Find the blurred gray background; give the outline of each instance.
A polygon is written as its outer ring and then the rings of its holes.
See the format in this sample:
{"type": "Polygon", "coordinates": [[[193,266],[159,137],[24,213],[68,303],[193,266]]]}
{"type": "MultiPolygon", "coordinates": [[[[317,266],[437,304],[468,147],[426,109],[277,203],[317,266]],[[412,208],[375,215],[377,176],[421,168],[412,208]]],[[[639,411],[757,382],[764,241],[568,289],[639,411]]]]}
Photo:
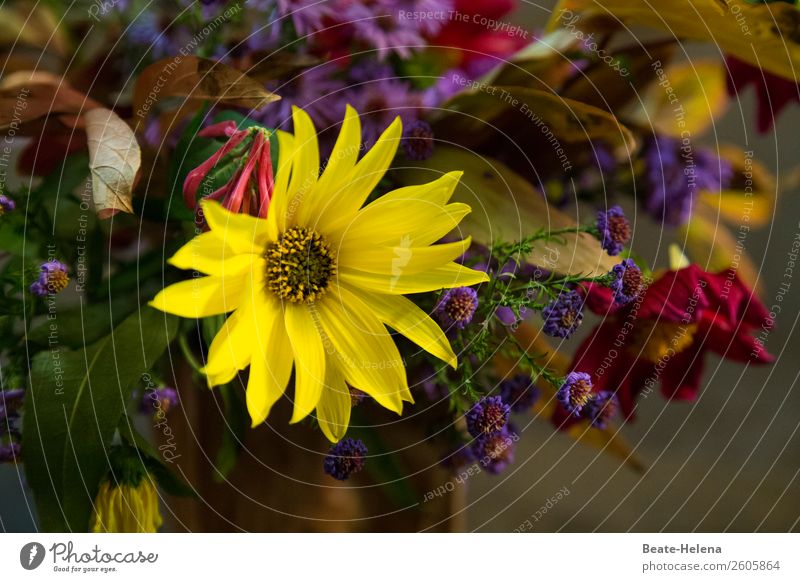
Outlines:
{"type": "MultiPolygon", "coordinates": [[[[478,531],[509,532],[529,522],[525,529],[536,531],[783,531],[800,529],[800,434],[800,392],[797,387],[800,353],[800,335],[796,330],[800,300],[800,277],[792,284],[766,346],[778,359],[772,367],[747,367],[708,356],[702,394],[696,403],[667,403],[657,392],[640,402],[636,422],[623,427],[622,432],[648,467],[643,476],[622,465],[620,461],[555,433],[547,419],[518,419],[523,436],[518,446],[515,464],[499,478],[482,474],[469,480],[468,529],[478,531]],[[543,512],[541,507],[565,488],[570,493],[543,512]]],[[[759,136],[754,128],[755,103],[751,89],[738,100],[732,99],[727,114],[702,143],[729,142],[750,149],[773,173],[785,176],[797,167],[800,138],[800,107],[791,106],[779,117],[774,133],[759,136]]],[[[783,192],[771,225],[748,236],[745,249],[759,266],[764,302],[771,306],[786,266],[786,254],[800,222],[800,201],[796,187],[783,192]]],[[[22,475],[13,466],[0,466],[0,531],[33,531],[30,505],[21,492],[22,475]]],[[[641,225],[634,235],[634,248],[645,260],[663,265],[666,245],[641,225]]],[[[551,0],[523,6],[513,20],[532,30],[541,30],[555,2],[551,0]]],[[[690,45],[686,47],[690,55],[718,55],[716,48],[690,45]]]]}

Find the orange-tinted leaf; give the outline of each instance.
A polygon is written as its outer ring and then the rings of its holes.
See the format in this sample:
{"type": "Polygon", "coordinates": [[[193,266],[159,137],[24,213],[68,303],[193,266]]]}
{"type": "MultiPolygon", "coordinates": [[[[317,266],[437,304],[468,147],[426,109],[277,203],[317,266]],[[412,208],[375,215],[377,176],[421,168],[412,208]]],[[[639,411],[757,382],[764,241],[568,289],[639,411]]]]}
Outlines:
{"type": "Polygon", "coordinates": [[[239,71],[224,64],[203,58],[190,56],[179,59],[167,58],[152,64],[142,71],[135,84],[133,98],[134,116],[138,123],[150,113],[157,102],[163,98],[177,96],[256,109],[279,99],[279,96],[265,89],[262,84],[239,71]]]}

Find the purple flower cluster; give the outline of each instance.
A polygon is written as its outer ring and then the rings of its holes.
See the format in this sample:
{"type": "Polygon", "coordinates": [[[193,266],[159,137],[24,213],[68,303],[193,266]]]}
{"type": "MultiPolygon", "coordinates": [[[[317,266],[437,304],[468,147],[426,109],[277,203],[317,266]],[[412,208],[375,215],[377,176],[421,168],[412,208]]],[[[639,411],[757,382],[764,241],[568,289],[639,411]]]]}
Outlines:
{"type": "Polygon", "coordinates": [[[624,259],[622,262],[614,266],[610,274],[611,281],[609,285],[614,294],[614,302],[620,305],[626,304],[636,299],[643,290],[644,286],[644,280],[642,272],[632,259],[624,259]]]}
{"type": "Polygon", "coordinates": [[[171,409],[179,405],[180,401],[177,391],[173,388],[169,386],[161,386],[145,392],[141,399],[139,406],[139,410],[141,414],[157,416],[156,415],[162,416],[171,409]]]}
{"type": "Polygon", "coordinates": [[[707,149],[694,149],[677,139],[659,136],[650,140],[644,151],[647,190],[644,204],[646,211],[655,218],[670,226],[678,226],[687,222],[691,215],[694,202],[698,194],[703,191],[718,192],[729,184],[733,174],[731,165],[707,149]]]}
{"type": "Polygon", "coordinates": [[[15,203],[12,199],[0,193],[0,217],[7,212],[10,212],[16,209],[15,203]]]}
{"type": "Polygon", "coordinates": [[[588,404],[592,397],[592,383],[589,374],[582,372],[570,372],[555,396],[558,401],[568,413],[575,416],[579,416],[584,407],[588,404]]]}
{"type": "Polygon", "coordinates": [[[21,453],[21,448],[19,442],[21,435],[19,425],[19,414],[18,410],[24,397],[24,392],[21,388],[16,390],[0,391],[0,463],[13,462],[18,461],[21,453]]]}
{"type": "Polygon", "coordinates": [[[600,429],[605,429],[610,421],[617,415],[619,408],[619,403],[615,393],[608,391],[593,393],[593,386],[589,374],[582,372],[571,372],[556,394],[556,398],[568,415],[578,418],[587,418],[593,427],[600,429]]]}
{"type": "Polygon", "coordinates": [[[631,236],[631,227],[620,206],[614,206],[606,211],[599,211],[597,214],[597,221],[596,226],[601,244],[603,248],[609,255],[614,256],[619,255],[625,246],[630,242],[631,236]]]}
{"type": "Polygon", "coordinates": [[[583,297],[575,290],[563,291],[556,299],[555,299],[542,309],[541,313],[544,323],[542,332],[553,337],[569,338],[581,324],[583,319],[583,297]]]}
{"type": "Polygon", "coordinates": [[[430,125],[426,121],[417,120],[404,128],[402,146],[407,158],[414,161],[422,161],[430,158],[433,153],[434,147],[434,135],[430,125]]]}
{"type": "Polygon", "coordinates": [[[35,295],[42,297],[62,291],[69,283],[68,269],[66,265],[57,260],[53,259],[41,264],[39,276],[35,282],[30,287],[30,291],[35,295]]]}
{"type": "Polygon", "coordinates": [[[504,403],[500,396],[487,396],[478,401],[466,414],[467,429],[472,436],[478,438],[487,435],[499,432],[506,426],[511,409],[509,405],[504,403]]]}
{"type": "Polygon", "coordinates": [[[436,307],[436,312],[441,323],[447,328],[453,328],[462,329],[470,323],[478,306],[478,297],[477,293],[473,288],[467,287],[458,287],[446,291],[440,300],[436,307]]]}
{"type": "Polygon", "coordinates": [[[472,456],[489,472],[493,474],[499,474],[514,458],[514,444],[518,437],[509,420],[511,406],[505,403],[500,396],[490,396],[483,398],[468,411],[466,418],[468,431],[475,439],[470,448],[472,456]]]}
{"type": "Polygon", "coordinates": [[[333,446],[324,461],[323,466],[325,473],[338,480],[345,480],[352,474],[361,471],[364,467],[368,450],[364,443],[360,439],[344,438],[333,446]]]}

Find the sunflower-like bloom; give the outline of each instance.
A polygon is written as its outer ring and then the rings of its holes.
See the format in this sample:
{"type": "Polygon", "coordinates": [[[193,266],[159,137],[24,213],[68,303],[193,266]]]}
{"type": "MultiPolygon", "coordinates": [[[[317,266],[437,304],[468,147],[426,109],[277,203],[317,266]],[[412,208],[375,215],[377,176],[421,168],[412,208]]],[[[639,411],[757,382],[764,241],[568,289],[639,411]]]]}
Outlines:
{"type": "Polygon", "coordinates": [[[453,262],[469,248],[470,240],[433,245],[453,229],[470,210],[468,205],[448,202],[461,174],[453,171],[428,184],[397,189],[363,206],[393,160],[403,132],[399,117],[361,159],[360,122],[356,111],[348,107],[337,142],[321,177],[317,135],[309,116],[297,107],[293,110],[294,135],[278,131],[279,160],[267,219],[229,212],[213,201],[201,202],[209,230],[193,239],[170,259],[172,265],[209,275],[174,284],[158,294],[150,304],[163,311],[192,319],[232,312],[210,346],[205,372],[210,387],[230,382],[240,370],[250,366],[246,400],[253,427],[263,422],[286,388],[294,367],[294,408],[291,422],[298,422],[315,411],[321,430],[333,443],[341,439],[348,428],[351,406],[350,386],[368,394],[384,407],[401,415],[404,402],[413,402],[400,353],[386,327],[390,327],[455,368],[457,358],[441,328],[423,311],[403,295],[477,284],[488,280],[486,275],[453,262]]]}
{"type": "Polygon", "coordinates": [[[152,481],[147,475],[143,475],[138,485],[130,484],[116,484],[105,480],[101,485],[95,501],[94,514],[92,520],[92,532],[97,533],[155,533],[162,524],[162,518],[159,511],[157,491],[152,481]]]}

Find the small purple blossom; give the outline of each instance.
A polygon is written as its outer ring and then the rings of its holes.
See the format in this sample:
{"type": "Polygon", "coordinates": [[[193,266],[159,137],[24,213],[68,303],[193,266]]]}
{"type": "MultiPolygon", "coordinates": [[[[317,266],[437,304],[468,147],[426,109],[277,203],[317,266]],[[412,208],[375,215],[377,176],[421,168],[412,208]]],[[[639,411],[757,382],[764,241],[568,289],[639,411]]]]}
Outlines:
{"type": "Polygon", "coordinates": [[[476,459],[486,471],[492,474],[499,474],[510,464],[514,462],[514,454],[515,444],[518,439],[516,432],[510,425],[506,425],[501,431],[479,437],[473,442],[472,449],[473,454],[476,459]]]}
{"type": "Polygon", "coordinates": [[[500,396],[489,396],[483,398],[473,405],[466,415],[467,428],[470,434],[474,437],[496,433],[502,430],[507,424],[511,408],[508,404],[505,404],[500,396]]]}
{"type": "Polygon", "coordinates": [[[582,372],[570,372],[566,378],[564,383],[559,389],[556,395],[557,399],[570,415],[579,416],[584,407],[590,402],[592,395],[592,383],[589,374],[582,372]]]}
{"type": "Polygon", "coordinates": [[[15,210],[16,206],[14,201],[10,198],[0,193],[0,216],[8,212],[15,210]]]}
{"type": "Polygon", "coordinates": [[[141,400],[139,407],[140,413],[156,416],[162,416],[174,407],[178,406],[180,402],[178,394],[176,390],[169,386],[162,386],[152,389],[146,390],[141,400]]]}
{"type": "Polygon", "coordinates": [[[150,52],[151,59],[159,59],[168,56],[175,52],[176,48],[170,37],[170,32],[164,29],[160,21],[160,17],[155,11],[141,11],[131,23],[127,32],[127,40],[136,47],[150,52]]]}
{"type": "Polygon", "coordinates": [[[630,241],[631,237],[631,229],[630,224],[620,206],[614,206],[606,211],[598,211],[596,227],[598,232],[602,247],[610,256],[617,256],[630,241]]]}
{"type": "Polygon", "coordinates": [[[655,218],[671,226],[678,226],[687,222],[691,215],[695,199],[701,191],[717,192],[729,184],[733,174],[730,164],[707,149],[693,149],[691,144],[686,145],[677,139],[659,136],[650,140],[644,151],[646,172],[647,192],[644,202],[645,210],[655,218]]]}
{"type": "MultiPolygon", "coordinates": [[[[325,27],[325,20],[334,16],[338,7],[342,3],[338,1],[316,0],[277,0],[278,15],[291,20],[299,36],[305,36],[321,30],[325,27]]],[[[279,25],[283,23],[275,23],[279,25]]]]}
{"type": "Polygon", "coordinates": [[[635,300],[643,290],[644,282],[642,272],[632,259],[628,258],[613,267],[609,275],[611,279],[609,286],[614,293],[614,300],[616,304],[623,305],[635,300]]]}
{"type": "Polygon", "coordinates": [[[434,149],[434,135],[430,125],[426,122],[421,120],[417,120],[404,128],[402,143],[403,149],[408,159],[415,161],[424,161],[432,156],[434,149]]]}
{"type": "Polygon", "coordinates": [[[64,289],[69,284],[69,279],[67,266],[57,260],[53,259],[46,262],[41,265],[38,279],[30,286],[30,291],[35,295],[42,297],[58,293],[64,289]]]}
{"type": "Polygon", "coordinates": [[[530,376],[522,374],[518,374],[507,380],[502,381],[500,385],[500,393],[502,400],[510,405],[513,412],[522,412],[531,408],[535,403],[539,396],[539,389],[534,385],[530,376]]]}
{"type": "Polygon", "coordinates": [[[528,309],[524,306],[519,306],[519,318],[511,307],[505,306],[499,306],[495,311],[495,316],[504,326],[511,327],[517,325],[526,315],[528,309]]]}
{"type": "Polygon", "coordinates": [[[478,306],[478,295],[474,288],[467,287],[457,287],[446,291],[440,300],[436,307],[436,312],[442,324],[448,328],[454,327],[458,329],[462,329],[470,323],[478,306]]]}
{"type": "Polygon", "coordinates": [[[341,19],[352,28],[354,38],[367,46],[376,50],[378,59],[383,60],[393,53],[404,59],[409,58],[414,50],[421,48],[426,45],[420,26],[421,19],[408,18],[404,17],[405,13],[397,6],[397,2],[393,0],[373,0],[369,3],[351,2],[342,12],[341,19]]]}
{"type": "Polygon", "coordinates": [[[616,416],[619,409],[619,403],[615,393],[608,391],[601,391],[594,395],[586,406],[586,415],[593,426],[599,429],[605,429],[610,421],[616,416]]]}
{"type": "Polygon", "coordinates": [[[569,338],[581,324],[583,319],[583,298],[576,290],[561,291],[559,296],[542,309],[541,313],[544,323],[542,332],[553,337],[569,338]]]}
{"type": "Polygon", "coordinates": [[[21,453],[21,445],[16,442],[11,442],[11,443],[0,445],[0,463],[4,463],[19,462],[21,453]]]}
{"type": "Polygon", "coordinates": [[[380,136],[399,115],[404,126],[409,126],[418,119],[420,112],[424,105],[422,93],[413,90],[408,83],[395,77],[391,71],[384,71],[372,65],[361,65],[353,68],[350,78],[353,82],[351,88],[341,94],[341,99],[350,103],[359,113],[362,126],[363,147],[368,149],[374,145],[380,136]],[[369,75],[374,72],[375,76],[359,80],[365,75],[369,75]]]}
{"type": "Polygon", "coordinates": [[[365,445],[360,439],[344,438],[330,449],[329,453],[325,458],[323,465],[325,473],[338,480],[346,480],[351,474],[359,472],[363,469],[368,451],[365,445]]]}

